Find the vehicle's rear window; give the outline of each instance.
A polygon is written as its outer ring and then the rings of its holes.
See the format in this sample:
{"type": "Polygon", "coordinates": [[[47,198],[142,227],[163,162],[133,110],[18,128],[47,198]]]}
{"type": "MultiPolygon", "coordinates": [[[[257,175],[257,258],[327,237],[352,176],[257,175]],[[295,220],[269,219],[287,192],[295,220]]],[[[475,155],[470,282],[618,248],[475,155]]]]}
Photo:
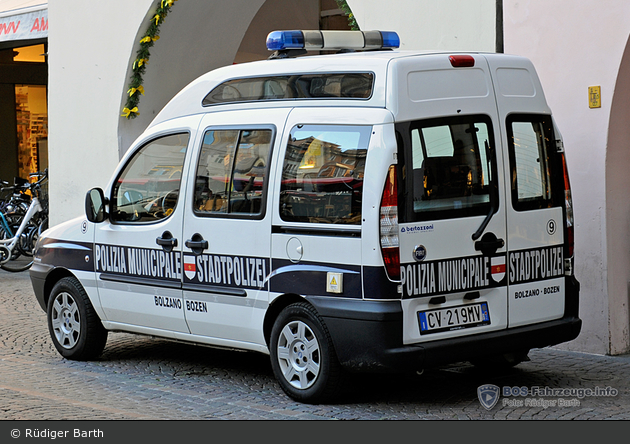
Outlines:
{"type": "Polygon", "coordinates": [[[203,106],[228,103],[275,100],[326,99],[369,99],[372,94],[374,78],[373,73],[328,73],[326,74],[305,74],[257,77],[234,79],[222,83],[209,92],[202,102],[203,106]]]}
{"type": "Polygon", "coordinates": [[[411,191],[412,203],[408,218],[415,221],[443,219],[487,214],[491,204],[491,183],[496,176],[494,164],[492,126],[488,116],[460,116],[398,124],[398,129],[405,145],[406,171],[406,186],[411,191]]]}
{"type": "Polygon", "coordinates": [[[559,200],[554,197],[551,171],[553,171],[553,155],[555,148],[553,144],[554,139],[551,120],[548,116],[534,115],[510,115],[507,124],[512,182],[511,186],[513,207],[518,211],[523,211],[554,206],[554,200],[559,200]]]}

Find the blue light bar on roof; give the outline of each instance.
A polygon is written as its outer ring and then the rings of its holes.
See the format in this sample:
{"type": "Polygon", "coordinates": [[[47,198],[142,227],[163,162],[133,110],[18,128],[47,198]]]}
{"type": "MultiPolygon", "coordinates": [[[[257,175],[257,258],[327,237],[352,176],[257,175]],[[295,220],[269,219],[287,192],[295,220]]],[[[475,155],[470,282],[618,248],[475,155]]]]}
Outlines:
{"type": "Polygon", "coordinates": [[[272,51],[288,49],[303,49],[305,45],[303,31],[274,31],[268,34],[266,43],[268,49],[272,51]]]}
{"type": "Polygon", "coordinates": [[[292,30],[290,31],[274,31],[270,33],[267,38],[267,48],[271,51],[279,51],[295,49],[316,50],[335,50],[348,49],[355,50],[388,49],[398,48],[400,45],[400,40],[397,32],[385,31],[346,31],[292,30]]]}
{"type": "Polygon", "coordinates": [[[400,47],[400,39],[397,33],[396,32],[386,31],[380,31],[381,34],[383,42],[383,47],[386,48],[396,48],[400,47]]]}

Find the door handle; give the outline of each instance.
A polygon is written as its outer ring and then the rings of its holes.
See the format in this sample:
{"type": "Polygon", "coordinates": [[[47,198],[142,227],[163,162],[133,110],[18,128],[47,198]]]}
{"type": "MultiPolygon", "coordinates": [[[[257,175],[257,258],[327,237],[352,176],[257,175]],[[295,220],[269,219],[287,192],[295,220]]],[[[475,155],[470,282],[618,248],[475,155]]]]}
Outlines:
{"type": "Polygon", "coordinates": [[[207,249],[209,245],[207,240],[204,240],[202,236],[198,233],[195,233],[192,237],[185,242],[185,246],[191,249],[195,255],[200,255],[203,251],[203,250],[207,249]]]}
{"type": "Polygon", "coordinates": [[[166,230],[161,237],[156,238],[156,243],[161,246],[165,252],[170,253],[178,244],[178,240],[171,235],[173,234],[166,230]]]}
{"type": "Polygon", "coordinates": [[[495,234],[490,232],[485,234],[480,240],[475,242],[474,246],[476,251],[481,251],[484,256],[489,256],[495,253],[499,249],[504,247],[505,243],[504,239],[497,238],[495,234]]]}

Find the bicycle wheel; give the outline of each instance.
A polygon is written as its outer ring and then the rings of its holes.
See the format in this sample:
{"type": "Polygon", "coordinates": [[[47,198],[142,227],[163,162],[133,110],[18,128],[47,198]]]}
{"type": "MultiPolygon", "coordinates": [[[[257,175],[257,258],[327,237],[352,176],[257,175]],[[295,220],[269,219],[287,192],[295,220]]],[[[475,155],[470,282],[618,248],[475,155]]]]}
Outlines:
{"type": "Polygon", "coordinates": [[[0,265],[0,268],[6,271],[13,272],[21,272],[27,270],[32,266],[33,262],[33,257],[26,256],[18,254],[16,258],[15,253],[10,260],[4,264],[0,265]]]}
{"type": "Polygon", "coordinates": [[[18,248],[20,253],[25,256],[32,256],[35,243],[39,235],[38,233],[40,228],[40,225],[30,222],[27,226],[22,234],[19,242],[17,243],[16,248],[18,248]]]}
{"type": "Polygon", "coordinates": [[[30,230],[24,242],[21,249],[23,254],[28,256],[32,256],[34,252],[37,242],[41,234],[48,229],[48,219],[49,218],[45,217],[41,220],[40,220],[32,230],[30,230]]]}
{"type": "MultiPolygon", "coordinates": [[[[24,271],[30,268],[33,262],[33,258],[21,254],[20,248],[16,245],[11,253],[11,257],[9,261],[0,265],[0,268],[6,271],[13,272],[19,272],[24,271]]],[[[0,228],[0,238],[4,239],[8,239],[16,232],[20,225],[22,216],[14,214],[6,214],[5,217],[8,223],[11,233],[7,233],[4,229],[0,228]]]]}

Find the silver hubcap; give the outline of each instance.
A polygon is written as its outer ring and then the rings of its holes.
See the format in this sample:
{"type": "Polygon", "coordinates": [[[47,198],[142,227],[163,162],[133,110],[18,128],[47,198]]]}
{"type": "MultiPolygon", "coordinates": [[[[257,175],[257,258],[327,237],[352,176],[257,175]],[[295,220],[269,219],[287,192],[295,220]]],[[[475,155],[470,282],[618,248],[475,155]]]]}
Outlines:
{"type": "Polygon", "coordinates": [[[63,292],[56,296],[53,306],[52,313],[52,325],[55,336],[59,344],[66,349],[70,349],[74,347],[79,339],[80,329],[80,319],[78,307],[73,297],[68,292],[63,292]]]}
{"type": "Polygon", "coordinates": [[[320,370],[321,360],[321,356],[318,342],[314,334],[307,324],[301,321],[292,321],[283,328],[280,334],[277,348],[279,365],[286,380],[293,386],[299,389],[306,389],[313,385],[316,380],[320,370]]]}

